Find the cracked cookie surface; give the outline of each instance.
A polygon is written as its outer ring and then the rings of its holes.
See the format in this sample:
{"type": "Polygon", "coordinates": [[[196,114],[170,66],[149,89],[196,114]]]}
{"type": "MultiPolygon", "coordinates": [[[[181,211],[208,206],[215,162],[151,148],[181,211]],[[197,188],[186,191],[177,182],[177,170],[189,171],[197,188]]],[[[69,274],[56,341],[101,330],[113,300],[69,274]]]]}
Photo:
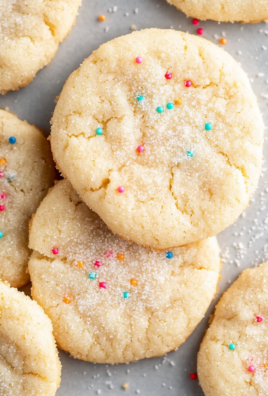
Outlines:
{"type": "Polygon", "coordinates": [[[54,396],[60,383],[61,370],[61,366],[52,332],[52,325],[50,320],[45,314],[42,308],[34,301],[27,296],[6,284],[0,281],[0,396],[54,396]]]}
{"type": "Polygon", "coordinates": [[[27,272],[27,266],[30,253],[28,245],[29,222],[33,213],[35,212],[39,204],[46,194],[49,188],[53,183],[55,175],[55,171],[49,145],[46,139],[40,130],[24,121],[19,120],[15,115],[0,109],[0,279],[8,281],[14,287],[21,287],[29,281],[29,276],[27,272]]]}
{"type": "Polygon", "coordinates": [[[171,4],[175,6],[187,15],[187,16],[204,20],[210,19],[222,22],[233,22],[235,21],[247,23],[255,23],[268,20],[268,2],[265,0],[231,0],[233,1],[225,0],[218,1],[212,0],[203,0],[199,1],[193,0],[166,0],[171,4]]]}
{"type": "Polygon", "coordinates": [[[225,292],[218,304],[211,324],[203,340],[198,356],[198,377],[203,390],[206,396],[268,396],[267,372],[268,366],[268,342],[267,338],[268,326],[268,262],[259,267],[245,270],[229,289],[225,292]]]}
{"type": "Polygon", "coordinates": [[[52,121],[52,152],[59,168],[90,208],[98,213],[111,230],[125,239],[160,250],[176,247],[215,235],[233,222],[247,205],[257,183],[261,166],[263,135],[263,125],[261,116],[247,77],[232,57],[213,44],[203,39],[171,30],[150,29],[121,37],[103,45],[88,58],[68,79],[59,98],[52,121]],[[123,194],[118,191],[119,187],[125,188],[123,194]]]}
{"type": "Polygon", "coordinates": [[[58,48],[59,43],[66,37],[75,21],[76,14],[82,0],[1,0],[0,6],[0,92],[3,94],[11,90],[15,90],[29,84],[35,76],[37,72],[50,62],[54,56],[58,48]]]}
{"type": "Polygon", "coordinates": [[[220,267],[219,250],[215,237],[167,252],[157,252],[123,240],[109,231],[101,219],[82,202],[67,180],[62,180],[50,191],[38,209],[31,224],[30,239],[30,246],[34,251],[28,264],[32,283],[32,296],[43,308],[52,321],[56,340],[59,346],[76,358],[101,363],[122,363],[162,355],[180,346],[192,332],[204,316],[207,309],[217,290],[220,267]]]}

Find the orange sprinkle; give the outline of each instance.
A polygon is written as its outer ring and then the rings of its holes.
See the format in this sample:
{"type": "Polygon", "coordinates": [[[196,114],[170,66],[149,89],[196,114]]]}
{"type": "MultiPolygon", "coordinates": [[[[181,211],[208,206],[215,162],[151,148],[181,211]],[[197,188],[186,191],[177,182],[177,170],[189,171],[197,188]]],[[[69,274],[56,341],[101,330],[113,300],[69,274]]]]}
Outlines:
{"type": "Polygon", "coordinates": [[[124,254],[118,254],[117,256],[118,260],[123,261],[125,257],[124,254]]]}
{"type": "Polygon", "coordinates": [[[0,158],[0,165],[5,165],[7,162],[5,158],[0,158]]]}
{"type": "Polygon", "coordinates": [[[268,367],[268,363],[266,363],[263,365],[266,370],[268,367]]]}
{"type": "Polygon", "coordinates": [[[105,15],[100,15],[99,18],[98,18],[100,22],[104,22],[106,18],[105,15]]]}
{"type": "Polygon", "coordinates": [[[175,100],[175,105],[181,105],[182,103],[182,102],[181,98],[177,98],[179,99],[175,100]]]}
{"type": "Polygon", "coordinates": [[[130,281],[130,284],[133,286],[138,286],[138,281],[134,278],[133,277],[130,281]]]}
{"type": "Polygon", "coordinates": [[[70,304],[72,302],[72,298],[70,296],[66,296],[63,298],[63,302],[66,304],[70,304]]]}
{"type": "Polygon", "coordinates": [[[220,44],[225,45],[227,44],[227,40],[224,38],[222,38],[219,40],[220,44]]]}
{"type": "Polygon", "coordinates": [[[81,269],[82,268],[84,267],[84,262],[78,261],[76,265],[77,267],[81,269]]]}

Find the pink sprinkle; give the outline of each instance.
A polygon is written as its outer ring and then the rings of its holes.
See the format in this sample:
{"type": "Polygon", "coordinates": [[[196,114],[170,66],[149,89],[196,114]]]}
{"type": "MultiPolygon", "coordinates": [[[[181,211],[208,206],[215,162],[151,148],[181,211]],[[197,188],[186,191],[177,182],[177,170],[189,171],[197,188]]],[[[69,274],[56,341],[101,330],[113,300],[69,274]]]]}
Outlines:
{"type": "Polygon", "coordinates": [[[94,266],[98,268],[101,267],[101,263],[102,265],[101,261],[97,261],[99,260],[95,261],[94,265],[96,265],[94,266]]]}
{"type": "Polygon", "coordinates": [[[197,374],[195,373],[191,373],[190,376],[191,381],[192,380],[196,380],[197,378],[197,374]]]}
{"type": "Polygon", "coordinates": [[[123,186],[119,186],[121,187],[118,187],[118,192],[120,193],[124,193],[125,192],[125,188],[123,186]]]}
{"type": "Polygon", "coordinates": [[[107,282],[99,282],[99,287],[102,288],[107,289],[108,285],[107,286],[107,282]]]}
{"type": "Polygon", "coordinates": [[[139,57],[136,58],[136,63],[141,64],[143,62],[143,58],[139,56],[139,57]]]}
{"type": "Polygon", "coordinates": [[[256,321],[259,323],[263,321],[263,318],[260,316],[256,316],[256,321]]]}
{"type": "Polygon", "coordinates": [[[186,88],[187,87],[191,87],[192,83],[190,80],[187,80],[185,83],[186,88]]]}
{"type": "Polygon", "coordinates": [[[5,199],[6,197],[6,193],[4,192],[3,191],[0,195],[1,200],[2,199],[5,199]]]}
{"type": "Polygon", "coordinates": [[[113,256],[113,252],[112,251],[108,251],[105,253],[105,257],[108,258],[112,257],[113,256]]]}
{"type": "Polygon", "coordinates": [[[204,31],[204,29],[202,28],[198,28],[197,31],[198,36],[199,35],[203,35],[204,31]]]}
{"type": "Polygon", "coordinates": [[[0,177],[1,179],[4,175],[4,174],[1,170],[0,172],[0,177]]]}
{"type": "Polygon", "coordinates": [[[58,254],[59,250],[58,248],[53,248],[52,251],[53,254],[56,255],[58,254]]]}
{"type": "Polygon", "coordinates": [[[248,369],[248,371],[253,373],[254,371],[255,373],[255,368],[253,366],[249,366],[248,369]]]}
{"type": "Polygon", "coordinates": [[[192,20],[192,24],[194,25],[198,25],[199,24],[199,20],[195,18],[192,20]]]}
{"type": "Polygon", "coordinates": [[[165,78],[168,80],[172,79],[172,73],[171,72],[167,72],[165,75],[165,78]]]}
{"type": "Polygon", "coordinates": [[[5,210],[5,206],[4,205],[0,205],[0,211],[4,211],[5,210]]]}
{"type": "Polygon", "coordinates": [[[143,145],[139,145],[137,148],[137,150],[139,153],[143,153],[145,151],[145,147],[143,145]]]}

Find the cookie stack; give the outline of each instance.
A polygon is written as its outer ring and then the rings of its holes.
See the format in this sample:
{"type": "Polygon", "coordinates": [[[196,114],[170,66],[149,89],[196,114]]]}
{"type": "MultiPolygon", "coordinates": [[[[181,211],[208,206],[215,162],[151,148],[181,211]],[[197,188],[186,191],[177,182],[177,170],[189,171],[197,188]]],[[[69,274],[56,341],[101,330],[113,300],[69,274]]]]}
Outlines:
{"type": "Polygon", "coordinates": [[[122,363],[165,354],[181,345],[203,317],[216,292],[220,268],[219,250],[214,235],[235,221],[248,204],[257,183],[261,166],[263,131],[262,119],[247,77],[235,61],[226,53],[209,42],[180,32],[152,29],[121,37],[103,45],[88,58],[68,79],[59,98],[52,120],[51,145],[55,162],[65,178],[52,189],[42,203],[32,221],[30,235],[30,247],[34,252],[28,265],[33,287],[33,296],[48,314],[54,324],[54,333],[59,346],[79,359],[101,363],[122,363]]]}
{"type": "MultiPolygon", "coordinates": [[[[59,98],[52,120],[51,145],[54,160],[64,178],[47,192],[55,176],[49,149],[40,131],[4,111],[0,112],[3,128],[1,134],[1,210],[4,214],[0,235],[2,261],[0,265],[1,278],[17,288],[28,281],[27,262],[31,250],[28,269],[32,283],[32,296],[52,321],[54,336],[59,347],[78,359],[100,363],[124,363],[162,355],[179,347],[184,342],[204,316],[217,290],[220,270],[219,249],[215,235],[234,222],[247,206],[257,185],[261,167],[263,132],[262,118],[247,77],[232,57],[208,41],[184,33],[168,30],[151,29],[118,38],[101,46],[68,79],[59,98]],[[30,217],[36,211],[30,223],[29,249],[27,228],[30,217]],[[21,173],[28,182],[21,185],[21,173]]],[[[11,393],[6,392],[8,374],[0,376],[0,395],[54,395],[59,382],[60,368],[50,322],[39,306],[3,283],[0,287],[2,317],[0,322],[3,354],[14,363],[14,356],[20,355],[19,372],[23,379],[13,383],[11,393]],[[26,361],[22,334],[29,333],[29,322],[33,327],[33,333],[26,343],[34,346],[24,370],[22,362],[26,361]],[[21,317],[18,350],[10,351],[16,342],[14,321],[21,317]],[[41,346],[35,337],[41,323],[45,343],[41,346]],[[42,361],[48,370],[33,368],[33,361],[42,361]],[[30,309],[23,318],[23,304],[30,309]],[[12,341],[7,341],[10,332],[12,341]]],[[[218,350],[213,343],[218,323],[219,307],[212,326],[200,352],[200,376],[206,379],[207,351],[218,356],[218,350]]],[[[18,71],[15,66],[1,91],[12,89],[10,82],[18,71]]],[[[228,348],[234,350],[239,333],[237,329],[228,348]]],[[[23,79],[17,79],[16,87],[23,85],[31,78],[25,75],[23,79]]],[[[212,379],[207,388],[208,396],[211,389],[216,387],[212,379]]],[[[60,33],[54,43],[55,49],[62,38],[60,33]]],[[[262,317],[255,306],[256,317],[262,317]]],[[[73,6],[78,7],[79,1],[73,1],[73,6]]]]}

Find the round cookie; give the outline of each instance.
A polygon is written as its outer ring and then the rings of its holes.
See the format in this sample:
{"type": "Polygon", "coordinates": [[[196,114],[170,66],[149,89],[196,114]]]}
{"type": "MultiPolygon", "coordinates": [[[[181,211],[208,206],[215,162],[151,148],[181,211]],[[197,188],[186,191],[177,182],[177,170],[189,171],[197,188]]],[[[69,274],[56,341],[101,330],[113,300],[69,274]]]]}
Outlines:
{"type": "Polygon", "coordinates": [[[77,12],[82,0],[26,0],[1,0],[0,6],[0,91],[3,95],[8,91],[17,89],[29,84],[35,76],[37,72],[50,62],[53,58],[58,48],[59,44],[66,37],[75,21],[77,12]]]}
{"type": "Polygon", "coordinates": [[[52,332],[52,325],[50,320],[44,313],[43,309],[34,301],[15,289],[11,288],[3,282],[0,282],[0,392],[1,396],[54,396],[60,383],[61,370],[61,366],[52,332]]]}
{"type": "Polygon", "coordinates": [[[220,267],[219,251],[216,238],[209,239],[164,253],[159,253],[125,241],[111,233],[101,219],[84,204],[73,189],[68,181],[64,180],[59,182],[48,194],[38,209],[31,224],[30,239],[30,246],[34,251],[28,264],[32,283],[32,296],[44,309],[52,321],[56,340],[60,347],[79,359],[101,363],[122,363],[162,355],[180,346],[192,332],[203,317],[216,292],[220,267]]]}
{"type": "Polygon", "coordinates": [[[101,46],[68,79],[58,101],[52,121],[52,152],[59,168],[87,205],[101,217],[111,230],[125,239],[160,250],[184,245],[216,234],[235,221],[248,204],[259,177],[261,166],[263,135],[263,121],[247,77],[236,62],[225,52],[206,40],[172,30],[149,29],[118,38],[101,46]]]}
{"type": "Polygon", "coordinates": [[[266,0],[231,0],[233,1],[225,0],[218,1],[212,0],[203,0],[199,1],[193,0],[166,0],[171,4],[175,6],[188,16],[204,20],[210,19],[222,22],[232,22],[237,21],[247,23],[255,23],[268,20],[268,4],[266,0]]]}
{"type": "Polygon", "coordinates": [[[49,187],[53,184],[55,173],[51,154],[49,144],[41,131],[25,122],[18,119],[15,115],[0,109],[0,279],[8,281],[14,287],[21,287],[29,281],[29,276],[27,272],[27,268],[30,251],[28,247],[28,228],[31,217],[46,194],[49,187]]]}
{"type": "Polygon", "coordinates": [[[245,270],[238,279],[223,296],[218,304],[211,324],[203,340],[198,356],[198,377],[203,390],[206,396],[268,396],[267,372],[268,368],[268,341],[267,337],[268,327],[268,262],[259,267],[245,270]]]}

